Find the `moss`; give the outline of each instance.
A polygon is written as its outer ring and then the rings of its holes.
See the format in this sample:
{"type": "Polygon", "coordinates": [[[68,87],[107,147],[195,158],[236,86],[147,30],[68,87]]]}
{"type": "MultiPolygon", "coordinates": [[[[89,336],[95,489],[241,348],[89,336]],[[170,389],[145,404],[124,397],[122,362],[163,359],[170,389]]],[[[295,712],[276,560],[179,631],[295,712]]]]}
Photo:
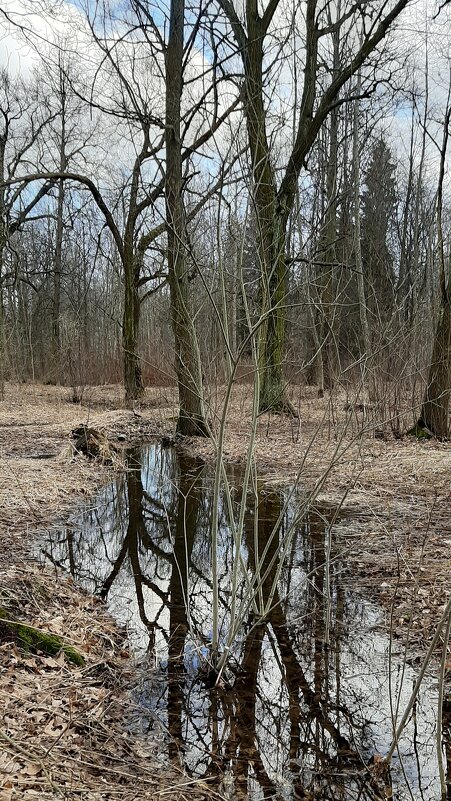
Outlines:
{"type": "Polygon", "coordinates": [[[417,422],[411,429],[407,431],[407,436],[412,436],[418,439],[430,439],[434,437],[432,433],[427,426],[422,423],[422,421],[417,422]]]}
{"type": "Polygon", "coordinates": [[[0,607],[0,634],[2,629],[7,631],[14,636],[20,646],[32,652],[41,651],[47,655],[53,656],[63,651],[67,659],[74,664],[82,667],[85,663],[83,656],[73,647],[65,644],[63,640],[58,636],[50,633],[41,631],[25,623],[18,621],[12,619],[9,614],[4,608],[0,607]]]}

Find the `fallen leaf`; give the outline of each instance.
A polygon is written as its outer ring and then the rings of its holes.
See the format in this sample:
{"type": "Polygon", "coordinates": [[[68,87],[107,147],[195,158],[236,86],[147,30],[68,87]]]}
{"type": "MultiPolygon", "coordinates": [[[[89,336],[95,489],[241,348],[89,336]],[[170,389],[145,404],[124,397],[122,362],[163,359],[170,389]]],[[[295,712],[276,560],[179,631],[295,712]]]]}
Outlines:
{"type": "Polygon", "coordinates": [[[42,772],[42,768],[39,764],[35,763],[27,763],[23,769],[21,770],[21,774],[23,775],[32,776],[36,776],[42,772]]]}

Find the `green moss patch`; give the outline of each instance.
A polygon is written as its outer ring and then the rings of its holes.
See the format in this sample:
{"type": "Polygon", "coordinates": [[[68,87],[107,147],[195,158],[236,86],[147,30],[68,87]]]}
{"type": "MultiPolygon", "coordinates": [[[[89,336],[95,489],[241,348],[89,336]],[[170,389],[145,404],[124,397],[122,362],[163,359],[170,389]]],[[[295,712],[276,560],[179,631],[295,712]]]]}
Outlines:
{"type": "Polygon", "coordinates": [[[68,661],[78,666],[83,666],[85,663],[83,656],[73,647],[64,643],[61,637],[50,633],[39,630],[23,622],[12,619],[8,612],[4,608],[0,607],[0,638],[11,637],[23,648],[34,653],[40,651],[49,656],[54,656],[63,651],[68,661]]]}

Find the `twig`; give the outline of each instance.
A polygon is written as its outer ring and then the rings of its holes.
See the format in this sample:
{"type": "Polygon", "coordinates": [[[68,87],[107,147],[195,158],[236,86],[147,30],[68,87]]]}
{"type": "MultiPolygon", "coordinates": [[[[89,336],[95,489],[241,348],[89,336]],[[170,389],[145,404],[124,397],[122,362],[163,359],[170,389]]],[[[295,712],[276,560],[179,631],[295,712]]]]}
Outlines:
{"type": "Polygon", "coordinates": [[[41,759],[31,757],[28,751],[20,744],[15,742],[7,733],[0,729],[0,736],[11,745],[15,752],[19,753],[27,759],[27,761],[38,765],[46,777],[53,792],[64,798],[64,794],[60,788],[55,785],[46,767],[41,759]]]}

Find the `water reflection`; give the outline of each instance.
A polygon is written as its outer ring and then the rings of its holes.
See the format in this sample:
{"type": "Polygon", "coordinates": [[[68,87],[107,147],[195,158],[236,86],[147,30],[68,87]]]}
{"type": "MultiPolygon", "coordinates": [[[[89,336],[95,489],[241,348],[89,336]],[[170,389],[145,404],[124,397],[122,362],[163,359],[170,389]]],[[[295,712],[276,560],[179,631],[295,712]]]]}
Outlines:
{"type": "MultiPolygon", "coordinates": [[[[287,511],[277,539],[270,536],[282,507],[282,496],[265,492],[248,501],[241,550],[249,580],[258,572],[260,581],[256,601],[249,609],[224,670],[219,677],[209,661],[211,638],[210,520],[212,499],[210,470],[176,450],[153,446],[129,454],[130,471],[101,494],[95,507],[72,521],[72,527],[51,533],[45,546],[46,558],[70,571],[77,581],[107,599],[115,616],[129,627],[132,645],[152,671],[143,670],[137,694],[142,732],[164,725],[169,759],[181,760],[185,769],[195,776],[214,777],[217,788],[230,799],[350,799],[415,798],[427,800],[439,798],[434,736],[437,695],[426,682],[390,773],[378,771],[378,757],[388,749],[392,734],[390,710],[387,639],[378,632],[379,611],[345,588],[340,578],[341,564],[331,526],[333,510],[314,511],[300,524],[278,579],[274,582],[284,530],[295,513],[294,505],[287,511]],[[265,617],[258,613],[268,606],[265,617]]],[[[235,556],[226,503],[221,496],[218,539],[220,578],[221,642],[224,646],[231,623],[231,580],[235,556]]],[[[401,662],[392,662],[391,690],[403,710],[416,677],[409,668],[402,674],[401,662]]],[[[240,503],[240,476],[235,476],[234,504],[240,503]]],[[[444,726],[448,734],[448,774],[450,769],[449,716],[444,715],[444,726]]],[[[238,592],[244,598],[245,580],[238,592]]]]}

